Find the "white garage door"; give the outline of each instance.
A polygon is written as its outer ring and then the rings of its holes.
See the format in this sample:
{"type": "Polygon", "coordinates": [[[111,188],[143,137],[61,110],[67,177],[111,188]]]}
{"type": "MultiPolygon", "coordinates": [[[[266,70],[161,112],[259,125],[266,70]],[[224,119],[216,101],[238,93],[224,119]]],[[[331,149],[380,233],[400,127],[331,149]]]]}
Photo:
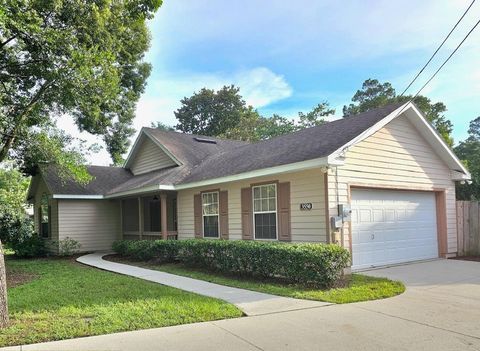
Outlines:
{"type": "Polygon", "coordinates": [[[353,189],[351,202],[352,210],[352,233],[353,269],[359,269],[371,267],[438,257],[435,194],[430,192],[397,191],[365,189],[353,189]]]}

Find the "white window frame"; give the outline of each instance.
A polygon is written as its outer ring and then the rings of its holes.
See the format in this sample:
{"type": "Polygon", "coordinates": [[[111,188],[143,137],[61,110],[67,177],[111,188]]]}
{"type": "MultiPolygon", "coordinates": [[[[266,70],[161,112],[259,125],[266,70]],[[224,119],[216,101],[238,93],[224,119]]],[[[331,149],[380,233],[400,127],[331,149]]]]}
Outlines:
{"type": "Polygon", "coordinates": [[[220,211],[220,204],[219,191],[212,191],[208,192],[202,192],[201,194],[202,214],[202,234],[203,238],[208,239],[219,239],[220,237],[220,219],[219,215],[220,211]],[[208,236],[210,237],[205,237],[205,224],[204,217],[214,217],[212,216],[217,216],[218,220],[217,219],[218,227],[218,236],[216,237],[208,236]],[[209,194],[217,194],[217,214],[207,214],[207,216],[204,212],[204,195],[208,195],[209,194]]]}
{"type": "MultiPolygon", "coordinates": [[[[265,241],[278,241],[278,190],[277,183],[268,183],[262,184],[252,186],[251,192],[252,190],[252,202],[253,224],[254,240],[265,241]],[[270,186],[273,185],[275,189],[275,211],[255,211],[255,201],[254,188],[260,188],[266,186],[270,186]],[[257,238],[256,235],[255,214],[268,214],[271,213],[275,213],[275,218],[276,232],[275,230],[276,238],[257,238]]],[[[261,189],[260,192],[261,194],[261,189]]]]}

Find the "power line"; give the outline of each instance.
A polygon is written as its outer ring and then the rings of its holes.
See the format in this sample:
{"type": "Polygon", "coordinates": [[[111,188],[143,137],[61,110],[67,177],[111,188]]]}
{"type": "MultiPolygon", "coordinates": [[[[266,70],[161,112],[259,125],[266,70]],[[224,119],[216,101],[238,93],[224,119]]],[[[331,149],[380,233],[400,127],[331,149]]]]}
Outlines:
{"type": "Polygon", "coordinates": [[[397,113],[395,117],[396,117],[402,113],[408,104],[414,101],[414,100],[420,93],[434,78],[440,71],[451,58],[458,50],[470,35],[476,28],[480,23],[480,19],[477,22],[470,30],[454,50],[447,58],[442,64],[435,72],[427,81],[408,102],[404,104],[401,110],[397,113]]]}
{"type": "Polygon", "coordinates": [[[403,96],[407,90],[408,90],[421,74],[430,63],[432,60],[443,46],[450,36],[454,31],[463,19],[475,2],[477,0],[473,0],[463,14],[438,47],[433,54],[426,63],[417,74],[400,95],[401,96],[403,96]]]}

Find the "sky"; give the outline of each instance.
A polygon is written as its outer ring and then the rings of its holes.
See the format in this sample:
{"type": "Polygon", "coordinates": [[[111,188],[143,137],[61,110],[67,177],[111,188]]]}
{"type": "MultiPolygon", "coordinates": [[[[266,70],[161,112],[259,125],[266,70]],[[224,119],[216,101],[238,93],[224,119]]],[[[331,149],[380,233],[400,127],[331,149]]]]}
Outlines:
{"type": "MultiPolygon", "coordinates": [[[[224,85],[235,84],[246,101],[263,115],[270,116],[274,113],[293,118],[301,111],[308,111],[320,102],[327,101],[336,109],[336,118],[341,117],[343,105],[348,104],[365,79],[372,78],[390,82],[400,94],[435,50],[469,5],[471,0],[378,1],[374,0],[329,1],[309,0],[286,1],[282,0],[166,0],[155,16],[148,24],[151,32],[151,47],[145,58],[153,67],[146,89],[138,104],[134,127],[138,131],[156,120],[174,126],[176,122],[173,112],[180,107],[180,100],[203,88],[219,89],[224,85]]],[[[432,82],[421,93],[435,101],[443,101],[448,109],[446,115],[454,125],[453,137],[456,142],[466,139],[469,121],[480,116],[480,26],[468,39],[432,82]]],[[[414,94],[458,44],[480,17],[480,3],[476,3],[423,74],[406,94],[414,94]]],[[[62,118],[57,124],[74,135],[93,143],[102,144],[101,140],[85,132],[79,133],[69,118],[62,118]]],[[[104,148],[99,153],[88,156],[89,163],[103,165],[112,163],[104,148]]]]}

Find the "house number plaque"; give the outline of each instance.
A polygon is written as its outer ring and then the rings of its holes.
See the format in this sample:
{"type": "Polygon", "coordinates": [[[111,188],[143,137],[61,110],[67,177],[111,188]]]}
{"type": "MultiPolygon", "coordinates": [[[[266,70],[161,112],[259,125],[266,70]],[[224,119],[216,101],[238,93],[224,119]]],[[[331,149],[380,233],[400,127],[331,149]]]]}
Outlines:
{"type": "Polygon", "coordinates": [[[307,211],[311,210],[313,206],[312,207],[312,203],[301,203],[300,206],[300,210],[307,211]]]}

